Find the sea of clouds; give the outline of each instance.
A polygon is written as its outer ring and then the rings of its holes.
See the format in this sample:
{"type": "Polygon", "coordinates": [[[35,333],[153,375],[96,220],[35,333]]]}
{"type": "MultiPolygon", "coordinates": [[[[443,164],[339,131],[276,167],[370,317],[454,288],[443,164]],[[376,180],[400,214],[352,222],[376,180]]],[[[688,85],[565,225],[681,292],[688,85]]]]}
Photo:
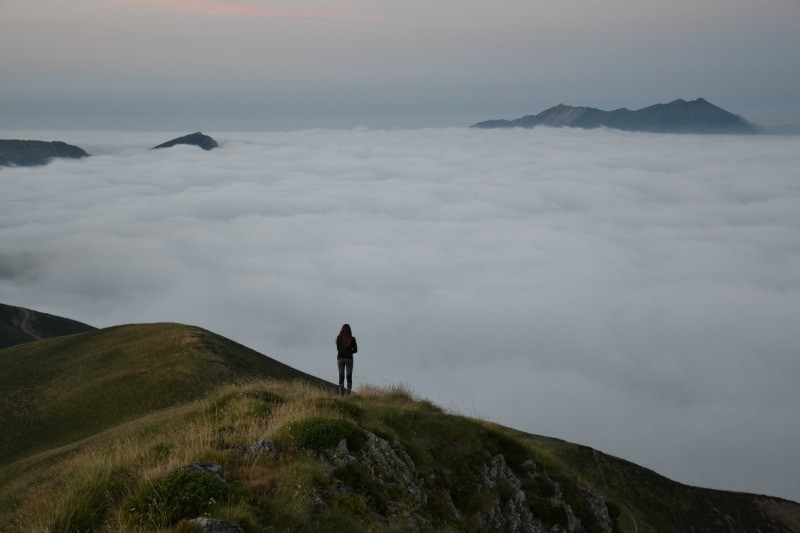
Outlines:
{"type": "Polygon", "coordinates": [[[2,138],[58,139],[77,144],[95,155],[84,160],[59,160],[40,168],[0,168],[0,301],[69,317],[100,327],[133,322],[174,321],[205,327],[314,375],[336,380],[334,338],[342,323],[350,322],[360,347],[355,366],[355,385],[402,383],[443,406],[528,431],[585,444],[638,463],[684,483],[777,495],[800,501],[800,385],[800,137],[659,135],[563,129],[485,130],[454,128],[405,131],[312,131],[213,135],[222,147],[209,152],[187,146],[148,152],[175,133],[63,132],[0,132],[2,138]]]}

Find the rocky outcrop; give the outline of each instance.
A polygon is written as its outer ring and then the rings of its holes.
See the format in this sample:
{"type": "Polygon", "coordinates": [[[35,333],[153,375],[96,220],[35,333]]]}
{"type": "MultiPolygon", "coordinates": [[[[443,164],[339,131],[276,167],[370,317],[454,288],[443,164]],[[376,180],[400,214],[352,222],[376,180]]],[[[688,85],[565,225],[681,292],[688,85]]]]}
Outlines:
{"type": "Polygon", "coordinates": [[[250,446],[249,450],[250,456],[267,455],[273,456],[277,454],[277,450],[272,440],[264,438],[259,438],[255,443],[250,446]]]}
{"type": "Polygon", "coordinates": [[[387,516],[391,516],[395,520],[405,521],[408,527],[414,530],[433,528],[426,520],[418,515],[418,511],[427,504],[427,497],[418,484],[416,467],[410,457],[402,450],[395,450],[388,441],[379,437],[373,433],[365,430],[366,441],[358,451],[349,451],[346,439],[342,439],[334,449],[321,452],[320,457],[328,462],[334,469],[333,476],[339,479],[338,490],[347,492],[353,489],[352,485],[364,485],[360,482],[354,484],[352,480],[353,470],[365,476],[374,493],[378,493],[379,507],[387,516]]]}
{"type": "Polygon", "coordinates": [[[203,461],[205,462],[194,462],[182,468],[185,470],[194,471],[202,473],[211,473],[219,479],[225,481],[223,474],[223,469],[221,465],[211,462],[203,461]]]}
{"type": "Polygon", "coordinates": [[[197,533],[243,533],[243,529],[237,523],[222,519],[203,517],[199,517],[188,521],[188,524],[194,527],[194,531],[197,533]]]}
{"type": "Polygon", "coordinates": [[[755,127],[741,117],[716,106],[700,98],[692,101],[679,99],[666,104],[658,104],[637,110],[631,110],[623,108],[612,111],[606,111],[589,107],[575,107],[561,104],[535,115],[529,115],[513,120],[492,120],[479,123],[471,126],[477,128],[533,128],[537,126],[591,128],[604,127],[623,130],[659,133],[732,134],[755,134],[760,133],[755,127]]]}
{"type": "Polygon", "coordinates": [[[521,485],[521,481],[508,466],[503,455],[495,455],[488,464],[484,465],[478,487],[485,490],[492,495],[492,502],[491,509],[481,517],[485,529],[493,531],[544,531],[534,518],[526,502],[526,497],[521,485]]]}
{"type": "Polygon", "coordinates": [[[54,158],[78,158],[89,157],[88,153],[81,148],[58,141],[51,142],[35,140],[0,140],[0,166],[33,166],[44,165],[54,158]]]}
{"type": "Polygon", "coordinates": [[[546,472],[530,459],[522,465],[523,471],[520,477],[510,468],[502,454],[497,454],[483,467],[478,484],[479,489],[490,493],[492,503],[489,511],[481,514],[482,526],[488,531],[517,532],[575,532],[588,530],[609,533],[613,532],[613,524],[606,505],[602,497],[584,488],[580,489],[581,504],[588,512],[588,519],[592,522],[590,527],[583,523],[566,499],[559,483],[550,479],[546,472]],[[542,502],[530,501],[523,488],[525,479],[550,488],[550,495],[542,502]],[[547,521],[543,520],[544,516],[551,518],[547,521]]]}
{"type": "Polygon", "coordinates": [[[191,134],[176,138],[151,148],[154,149],[159,149],[171,147],[179,144],[192,145],[197,146],[205,150],[210,150],[219,146],[217,142],[212,138],[200,132],[196,132],[191,134]]]}
{"type": "MultiPolygon", "coordinates": [[[[583,513],[583,522],[567,500],[559,483],[552,480],[536,462],[529,460],[522,464],[522,472],[514,472],[501,453],[487,459],[474,483],[474,493],[483,495],[489,503],[484,510],[480,511],[477,518],[483,531],[508,532],[532,532],[569,533],[587,530],[612,533],[613,524],[603,497],[582,487],[578,492],[583,513]],[[543,498],[533,502],[526,493],[526,488],[547,495],[543,498]]],[[[468,518],[454,504],[448,490],[436,478],[423,483],[411,458],[402,450],[395,449],[388,441],[365,430],[366,442],[356,451],[349,450],[347,439],[342,439],[336,447],[319,453],[319,457],[330,465],[333,479],[341,479],[334,485],[339,492],[352,493],[355,484],[359,490],[367,487],[371,501],[378,502],[385,497],[387,501],[382,505],[383,513],[393,523],[404,520],[408,530],[423,531],[432,530],[432,525],[422,517],[429,500],[435,492],[444,493],[442,500],[449,509],[454,524],[465,524],[468,518]],[[353,484],[354,471],[368,477],[353,484]]]]}

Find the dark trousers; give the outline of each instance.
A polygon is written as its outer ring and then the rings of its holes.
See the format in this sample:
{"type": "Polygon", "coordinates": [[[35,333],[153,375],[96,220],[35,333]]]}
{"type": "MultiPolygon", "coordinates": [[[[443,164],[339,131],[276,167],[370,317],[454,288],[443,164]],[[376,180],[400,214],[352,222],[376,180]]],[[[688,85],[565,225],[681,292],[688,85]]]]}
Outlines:
{"type": "Polygon", "coordinates": [[[339,376],[339,382],[340,392],[344,392],[345,374],[347,379],[347,388],[348,394],[352,389],[352,379],[353,363],[353,359],[337,359],[338,370],[339,376]]]}

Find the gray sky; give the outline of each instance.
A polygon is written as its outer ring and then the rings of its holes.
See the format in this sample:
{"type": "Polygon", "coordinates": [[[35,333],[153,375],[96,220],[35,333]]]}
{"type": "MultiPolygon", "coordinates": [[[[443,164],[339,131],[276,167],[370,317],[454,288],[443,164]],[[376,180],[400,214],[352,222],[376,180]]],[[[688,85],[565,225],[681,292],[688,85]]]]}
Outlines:
{"type": "MultiPolygon", "coordinates": [[[[800,327],[800,137],[662,135],[562,129],[494,130],[449,128],[391,131],[352,129],[214,135],[222,147],[210,152],[187,146],[147,151],[176,133],[48,132],[45,138],[76,143],[95,155],[89,159],[56,161],[42,168],[0,168],[0,301],[77,319],[99,327],[132,322],[173,321],[203,326],[317,376],[336,379],[334,337],[343,322],[351,322],[360,347],[355,366],[355,383],[403,383],[439,404],[525,430],[584,444],[638,463],[686,484],[778,495],[800,502],[800,387],[800,327]]],[[[42,132],[0,131],[0,137],[42,137],[42,132]]]]}
{"type": "Polygon", "coordinates": [[[800,70],[796,56],[800,45],[800,2],[796,0],[602,0],[505,0],[490,2],[483,0],[277,0],[0,0],[0,128],[80,128],[235,131],[367,126],[375,128],[465,125],[489,118],[514,118],[562,103],[612,109],[620,107],[639,108],[656,103],[701,97],[761,125],[800,124],[800,70]]]}

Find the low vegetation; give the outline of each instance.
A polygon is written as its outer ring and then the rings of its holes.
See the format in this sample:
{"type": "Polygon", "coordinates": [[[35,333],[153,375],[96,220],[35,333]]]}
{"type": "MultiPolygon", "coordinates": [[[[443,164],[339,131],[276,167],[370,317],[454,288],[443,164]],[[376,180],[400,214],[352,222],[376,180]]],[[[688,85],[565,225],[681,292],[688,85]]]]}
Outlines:
{"type": "Polygon", "coordinates": [[[120,327],[0,349],[0,408],[0,531],[38,532],[107,531],[194,531],[199,517],[235,522],[245,531],[528,531],[800,531],[800,505],[774,498],[687,487],[638,466],[582,446],[521,432],[449,412],[401,387],[364,387],[351,396],[337,397],[335,387],[204,330],[174,323],[120,327]]]}
{"type": "MultiPolygon", "coordinates": [[[[527,477],[520,486],[530,511],[546,527],[567,527],[569,519],[563,507],[553,503],[554,494],[561,493],[586,531],[601,530],[581,495],[587,486],[602,493],[616,530],[649,531],[671,530],[685,518],[686,502],[670,516],[659,516],[643,501],[668,492],[679,501],[678,485],[659,477],[657,481],[674,487],[624,486],[623,470],[637,466],[605,456],[581,457],[585,449],[445,412],[401,387],[361,389],[360,394],[340,399],[328,390],[304,383],[261,380],[224,386],[205,399],[155,413],[100,434],[91,439],[0,470],[3,475],[14,473],[15,481],[4,485],[0,494],[5,520],[0,525],[13,531],[98,531],[191,530],[187,520],[204,515],[236,522],[247,531],[283,530],[300,531],[405,531],[412,527],[445,531],[482,531],[494,498],[514,499],[516,488],[500,483],[492,491],[480,483],[481,471],[498,454],[513,472],[532,468],[547,472],[547,476],[527,477]],[[344,445],[350,454],[364,447],[369,434],[407,456],[414,468],[413,481],[425,498],[381,480],[381,475],[356,462],[336,463],[331,450],[344,445]],[[587,459],[605,467],[606,486],[584,475],[587,459]],[[275,452],[254,447],[264,437],[275,443],[275,452]],[[220,465],[218,474],[191,465],[220,465]],[[610,486],[617,477],[623,481],[620,486],[610,486]]],[[[723,497],[714,503],[727,510],[723,497]]]]}
{"type": "MultiPolygon", "coordinates": [[[[400,388],[368,388],[346,399],[333,396],[328,390],[300,382],[259,381],[225,386],[206,399],[156,413],[78,444],[16,467],[17,481],[2,488],[9,528],[21,531],[65,531],[88,530],[129,531],[179,527],[183,520],[205,515],[234,521],[250,532],[273,529],[302,531],[329,530],[405,530],[411,520],[442,530],[482,529],[476,514],[492,505],[488,494],[475,486],[487,457],[501,452],[513,468],[534,457],[549,461],[534,445],[512,437],[503,428],[448,413],[400,388]],[[384,483],[362,465],[351,463],[335,466],[319,457],[345,440],[349,454],[364,446],[367,431],[408,454],[416,469],[415,481],[427,495],[427,505],[414,507],[417,518],[400,517],[387,521],[392,509],[410,496],[384,483]],[[274,441],[278,453],[252,453],[251,445],[264,437],[274,441]],[[192,464],[220,464],[222,475],[190,468],[192,464]]],[[[553,489],[532,484],[523,489],[541,500],[553,489]]],[[[561,516],[547,516],[543,519],[557,523],[565,519],[561,516]]]]}

